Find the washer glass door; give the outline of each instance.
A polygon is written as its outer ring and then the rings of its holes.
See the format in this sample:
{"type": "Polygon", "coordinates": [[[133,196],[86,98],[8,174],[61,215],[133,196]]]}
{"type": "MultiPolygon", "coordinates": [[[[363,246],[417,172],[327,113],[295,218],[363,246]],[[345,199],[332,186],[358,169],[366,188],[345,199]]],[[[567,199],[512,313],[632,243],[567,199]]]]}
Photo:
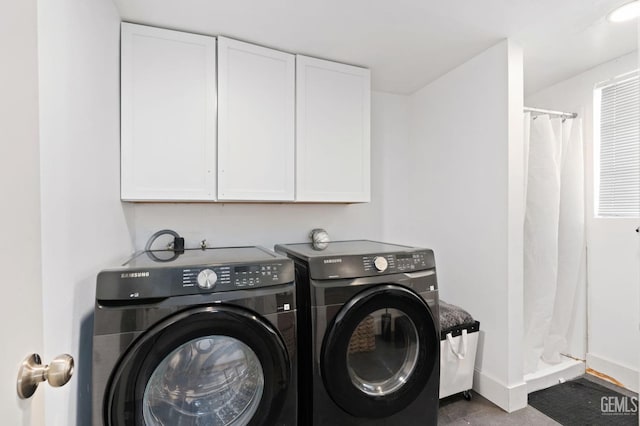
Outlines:
{"type": "Polygon", "coordinates": [[[264,378],[262,366],[255,352],[248,346],[239,340],[226,336],[205,336],[185,343],[173,351],[160,362],[152,374],[146,386],[143,398],[143,415],[146,425],[204,424],[209,425],[245,425],[251,420],[259,405],[264,388],[264,378]]]}
{"type": "Polygon", "coordinates": [[[273,325],[256,313],[236,307],[220,305],[195,307],[167,317],[139,336],[114,369],[105,399],[104,424],[123,426],[194,426],[209,425],[242,426],[246,425],[265,426],[275,424],[280,416],[292,382],[290,358],[285,343],[273,325]]]}

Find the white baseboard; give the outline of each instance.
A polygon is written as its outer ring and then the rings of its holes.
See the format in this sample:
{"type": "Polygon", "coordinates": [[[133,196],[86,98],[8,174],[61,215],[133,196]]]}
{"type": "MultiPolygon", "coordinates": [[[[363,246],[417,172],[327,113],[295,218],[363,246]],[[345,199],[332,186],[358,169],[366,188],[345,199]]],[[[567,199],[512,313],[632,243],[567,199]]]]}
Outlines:
{"type": "Polygon", "coordinates": [[[612,378],[625,388],[635,392],[639,392],[640,376],[639,371],[628,366],[623,365],[602,357],[595,355],[591,353],[587,353],[586,361],[587,367],[612,378]]]}
{"type": "Polygon", "coordinates": [[[527,407],[527,384],[523,381],[513,386],[509,386],[489,376],[478,370],[474,370],[474,377],[473,390],[489,400],[507,412],[512,412],[527,407]]]}

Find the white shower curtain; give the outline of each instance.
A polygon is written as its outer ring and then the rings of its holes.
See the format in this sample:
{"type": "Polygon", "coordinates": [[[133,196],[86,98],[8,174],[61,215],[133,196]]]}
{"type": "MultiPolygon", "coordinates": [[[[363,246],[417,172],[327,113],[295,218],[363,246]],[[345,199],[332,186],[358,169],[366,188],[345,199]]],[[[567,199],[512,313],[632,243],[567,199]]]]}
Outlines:
{"type": "Polygon", "coordinates": [[[578,286],[584,285],[585,273],[584,182],[582,124],[580,119],[565,120],[553,119],[546,115],[531,118],[529,114],[525,114],[525,198],[524,255],[524,309],[525,343],[525,374],[535,372],[542,361],[547,364],[553,364],[561,361],[560,353],[567,351],[567,338],[575,308],[575,297],[578,286]]]}

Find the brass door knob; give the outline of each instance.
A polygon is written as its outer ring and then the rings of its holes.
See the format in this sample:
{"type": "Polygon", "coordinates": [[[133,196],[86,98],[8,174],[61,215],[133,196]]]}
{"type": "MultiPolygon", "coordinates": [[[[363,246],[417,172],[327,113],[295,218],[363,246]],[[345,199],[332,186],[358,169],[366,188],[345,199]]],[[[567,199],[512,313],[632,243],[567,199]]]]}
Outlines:
{"type": "Polygon", "coordinates": [[[39,355],[34,353],[30,355],[23,361],[18,373],[17,386],[17,393],[21,399],[26,399],[31,397],[35,392],[39,384],[44,381],[48,381],[51,386],[58,387],[65,385],[73,375],[74,367],[74,361],[72,356],[67,354],[62,354],[57,357],[48,365],[43,366],[39,355]]]}

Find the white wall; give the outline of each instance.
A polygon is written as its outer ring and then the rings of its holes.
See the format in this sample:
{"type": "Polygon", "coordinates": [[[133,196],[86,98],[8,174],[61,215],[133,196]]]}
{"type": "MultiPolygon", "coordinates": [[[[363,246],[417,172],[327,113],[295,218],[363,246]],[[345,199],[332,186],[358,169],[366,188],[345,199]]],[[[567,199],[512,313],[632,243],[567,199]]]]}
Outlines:
{"type": "Polygon", "coordinates": [[[96,273],[131,252],[131,239],[125,218],[126,213],[119,199],[119,16],[111,0],[38,1],[38,32],[40,71],[41,173],[43,290],[44,308],[45,362],[61,353],[69,352],[76,360],[75,375],[66,387],[46,390],[46,425],[90,425],[90,384],[92,323],[87,317],[93,310],[96,273]]]}
{"type": "Polygon", "coordinates": [[[3,225],[2,233],[4,242],[0,248],[0,268],[5,271],[0,282],[4,293],[0,300],[0,337],[3,346],[0,352],[0,411],[2,415],[1,423],[8,425],[40,425],[44,422],[43,397],[44,390],[39,389],[33,398],[25,401],[18,400],[15,379],[21,362],[28,354],[42,351],[42,314],[39,308],[42,298],[40,278],[41,265],[40,246],[40,202],[38,124],[37,27],[36,0],[27,0],[16,2],[5,2],[0,17],[0,49],[3,59],[0,71],[0,192],[2,203],[0,210],[0,221],[3,225]]]}
{"type": "Polygon", "coordinates": [[[307,242],[310,229],[318,227],[326,229],[333,240],[356,239],[382,239],[387,237],[383,231],[383,217],[387,203],[387,198],[394,199],[395,182],[401,182],[394,174],[398,156],[407,154],[392,147],[407,147],[406,108],[407,96],[373,92],[372,97],[372,127],[371,202],[364,204],[255,204],[157,203],[142,203],[134,205],[135,219],[131,227],[135,230],[135,246],[142,249],[152,232],[166,228],[173,229],[183,236],[187,247],[196,247],[201,239],[206,238],[209,246],[226,246],[259,244],[271,249],[276,243],[307,242]]]}
{"type": "Polygon", "coordinates": [[[409,202],[411,195],[411,187],[409,166],[411,155],[409,136],[409,96],[385,95],[379,94],[384,97],[384,102],[376,102],[374,106],[374,113],[372,122],[379,138],[385,141],[379,148],[380,154],[384,159],[384,168],[372,171],[378,174],[382,182],[382,195],[381,216],[383,234],[382,241],[399,242],[408,234],[410,213],[409,202]]]}
{"type": "Polygon", "coordinates": [[[39,21],[42,148],[42,201],[45,359],[67,351],[77,359],[76,376],[68,386],[47,395],[47,425],[86,424],[90,412],[89,389],[91,324],[88,317],[93,308],[95,289],[95,275],[99,270],[122,260],[135,248],[141,249],[153,232],[165,228],[174,229],[185,237],[187,246],[196,246],[203,237],[213,246],[257,244],[272,248],[275,243],[307,241],[309,231],[315,227],[325,227],[334,240],[359,238],[383,239],[383,200],[387,191],[394,192],[393,173],[386,173],[387,163],[407,154],[393,149],[395,145],[408,146],[406,96],[372,93],[372,202],[365,204],[190,204],[186,203],[146,204],[119,203],[119,15],[109,0],[88,3],[77,0],[66,0],[61,4],[39,2],[39,21]]]}
{"type": "Polygon", "coordinates": [[[411,228],[404,238],[408,243],[434,248],[438,272],[441,297],[449,302],[462,306],[481,322],[481,339],[476,366],[477,373],[474,387],[482,394],[509,412],[526,406],[526,388],[523,381],[522,348],[522,242],[523,203],[522,158],[522,51],[508,41],[504,41],[479,55],[412,95],[410,102],[411,190],[409,207],[411,228]]]}
{"type": "Polygon", "coordinates": [[[109,0],[86,3],[79,0],[66,0],[55,5],[45,1],[39,4],[42,157],[41,161],[45,346],[45,358],[69,351],[78,360],[78,371],[69,387],[47,394],[47,425],[84,424],[87,420],[90,322],[86,319],[93,307],[95,276],[99,270],[125,257],[133,248],[142,249],[151,233],[169,227],[183,235],[189,248],[205,237],[211,246],[255,244],[271,247],[276,243],[307,241],[311,228],[324,227],[334,240],[361,238],[380,239],[432,247],[436,252],[442,293],[445,299],[469,309],[482,323],[484,342],[478,362],[478,390],[509,411],[526,405],[526,388],[522,379],[522,245],[521,140],[522,78],[521,51],[509,42],[502,42],[410,97],[380,93],[372,93],[372,203],[363,204],[293,204],[119,203],[119,144],[118,63],[119,17],[109,0]]]}
{"type": "Polygon", "coordinates": [[[638,304],[640,297],[640,260],[638,238],[634,230],[639,224],[637,219],[609,218],[599,218],[594,215],[594,200],[593,89],[596,84],[638,68],[638,58],[635,52],[598,66],[527,97],[526,106],[577,112],[583,118],[585,151],[586,215],[588,285],[579,291],[569,342],[571,354],[587,361],[587,366],[613,377],[630,389],[638,390],[638,372],[640,365],[637,355],[640,351],[640,341],[637,330],[640,319],[638,304]]]}

